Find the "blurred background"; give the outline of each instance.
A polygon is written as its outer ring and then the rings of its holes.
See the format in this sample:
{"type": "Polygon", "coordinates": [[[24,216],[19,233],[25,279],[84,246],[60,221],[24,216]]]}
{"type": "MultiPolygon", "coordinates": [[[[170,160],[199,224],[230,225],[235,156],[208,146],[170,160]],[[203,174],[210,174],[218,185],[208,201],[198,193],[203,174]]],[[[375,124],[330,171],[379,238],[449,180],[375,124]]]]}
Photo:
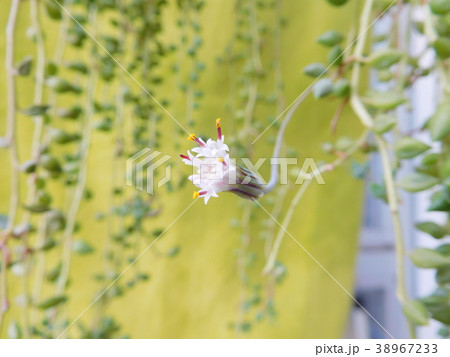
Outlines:
{"type": "MultiPolygon", "coordinates": [[[[336,94],[324,99],[317,91],[306,98],[294,112],[283,142],[282,156],[298,158],[299,166],[291,169],[289,182],[254,203],[225,192],[205,205],[202,200],[192,201],[191,169],[178,158],[193,146],[184,129],[206,139],[216,137],[215,118],[222,117],[222,131],[234,157],[270,158],[282,117],[266,130],[313,81],[302,69],[327,57],[333,65],[331,50],[315,40],[330,29],[349,35],[339,46],[345,62],[333,67],[338,74],[352,54],[342,52],[358,34],[363,1],[203,0],[7,0],[0,15],[0,50],[7,66],[0,71],[0,144],[0,223],[2,230],[0,337],[5,338],[121,338],[380,338],[408,336],[407,324],[396,296],[395,243],[388,206],[371,195],[369,185],[383,179],[379,154],[368,157],[362,148],[334,170],[324,173],[325,186],[313,181],[303,194],[294,183],[304,158],[313,158],[318,164],[335,160],[326,142],[343,152],[363,133],[363,127],[345,99],[336,94]],[[171,157],[165,165],[171,169],[171,180],[151,194],[126,185],[126,160],[146,147],[171,157]],[[284,237],[270,273],[262,273],[280,235],[284,237]],[[348,292],[373,315],[373,319],[357,305],[348,292]],[[286,236],[277,221],[290,233],[286,236]]],[[[408,130],[422,125],[435,110],[438,87],[436,76],[430,75],[408,93],[413,110],[399,110],[400,125],[408,130]]],[[[423,213],[428,193],[401,196],[401,215],[407,249],[430,239],[413,228],[416,220],[431,219],[440,213],[423,213]]],[[[432,272],[415,269],[409,262],[406,266],[407,291],[414,297],[429,293],[436,287],[432,272]]],[[[389,12],[368,31],[371,38],[392,28],[397,12],[389,12]]],[[[419,337],[435,337],[440,324],[434,322],[419,329],[419,337]]],[[[423,35],[416,33],[410,40],[412,50],[426,45],[423,35]]],[[[267,160],[259,172],[268,181],[271,169],[267,160]]],[[[384,85],[368,75],[366,82],[376,87],[384,85]]],[[[163,168],[156,173],[159,179],[166,174],[163,168]]]]}

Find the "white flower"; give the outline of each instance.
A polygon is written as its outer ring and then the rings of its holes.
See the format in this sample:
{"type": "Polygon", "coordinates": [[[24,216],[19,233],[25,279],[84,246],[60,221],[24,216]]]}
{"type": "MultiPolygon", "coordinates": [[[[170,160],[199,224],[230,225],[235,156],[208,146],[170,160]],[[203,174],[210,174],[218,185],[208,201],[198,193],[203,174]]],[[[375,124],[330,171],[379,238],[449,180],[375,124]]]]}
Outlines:
{"type": "Polygon", "coordinates": [[[218,197],[218,193],[226,191],[234,193],[244,198],[249,199],[259,198],[263,193],[263,184],[253,173],[237,164],[229,156],[229,148],[224,142],[224,137],[221,132],[220,118],[216,122],[218,140],[207,139],[206,143],[201,139],[192,134],[188,138],[197,143],[198,147],[191,149],[196,154],[195,156],[188,150],[187,155],[180,155],[184,163],[193,167],[195,173],[188,178],[199,188],[199,191],[194,192],[193,198],[203,197],[206,205],[211,197],[218,197]]]}

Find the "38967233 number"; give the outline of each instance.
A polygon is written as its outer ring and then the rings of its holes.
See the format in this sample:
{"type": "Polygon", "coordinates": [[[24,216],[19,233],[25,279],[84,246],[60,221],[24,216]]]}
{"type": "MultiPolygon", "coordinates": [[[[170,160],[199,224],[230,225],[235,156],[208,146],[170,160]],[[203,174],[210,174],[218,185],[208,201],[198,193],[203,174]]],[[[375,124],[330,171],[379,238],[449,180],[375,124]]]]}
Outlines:
{"type": "Polygon", "coordinates": [[[405,354],[419,354],[423,353],[424,354],[428,354],[432,353],[433,354],[438,352],[437,344],[376,344],[376,353],[391,353],[396,354],[394,353],[405,354]]]}

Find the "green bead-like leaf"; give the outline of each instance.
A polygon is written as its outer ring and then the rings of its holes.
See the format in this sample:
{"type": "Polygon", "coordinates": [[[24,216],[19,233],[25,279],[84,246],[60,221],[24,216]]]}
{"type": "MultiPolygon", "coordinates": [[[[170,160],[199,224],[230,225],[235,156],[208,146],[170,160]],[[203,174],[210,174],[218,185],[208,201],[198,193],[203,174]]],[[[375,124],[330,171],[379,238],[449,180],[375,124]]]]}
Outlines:
{"type": "Polygon", "coordinates": [[[304,68],[303,72],[307,75],[315,78],[320,76],[326,73],[326,66],[320,63],[313,63],[304,68]]]}
{"type": "Polygon", "coordinates": [[[43,191],[39,191],[37,195],[37,201],[39,204],[48,206],[50,205],[52,201],[52,198],[47,192],[43,191]]]}
{"type": "Polygon", "coordinates": [[[63,295],[61,296],[55,296],[47,299],[37,305],[37,307],[44,310],[49,308],[54,307],[61,304],[66,302],[68,300],[67,296],[63,295]]]}
{"type": "Polygon", "coordinates": [[[24,206],[24,208],[32,213],[42,213],[47,211],[51,209],[50,208],[48,205],[39,203],[35,203],[37,204],[28,205],[24,206]]]}
{"type": "Polygon", "coordinates": [[[445,37],[439,37],[433,44],[433,46],[438,56],[439,57],[444,60],[450,57],[450,39],[449,39],[445,37]]]}
{"type": "Polygon", "coordinates": [[[431,203],[429,207],[428,206],[428,211],[441,211],[446,212],[450,211],[450,202],[448,198],[444,192],[442,191],[436,191],[431,197],[431,203]]]}
{"type": "Polygon", "coordinates": [[[167,253],[167,256],[170,257],[174,257],[178,255],[180,251],[181,250],[179,246],[175,246],[175,247],[170,248],[167,253]]]}
{"type": "Polygon", "coordinates": [[[81,240],[75,240],[73,243],[72,248],[76,253],[81,254],[89,254],[94,252],[94,249],[90,244],[85,241],[81,240]]]}
{"type": "Polygon", "coordinates": [[[60,129],[53,129],[50,134],[52,142],[58,144],[67,144],[80,139],[80,136],[77,134],[72,134],[60,129]]]}
{"type": "Polygon", "coordinates": [[[61,9],[60,5],[53,0],[46,0],[45,2],[45,6],[47,13],[49,17],[55,20],[60,20],[62,17],[61,9]]]}
{"type": "Polygon", "coordinates": [[[331,80],[328,78],[323,78],[316,82],[313,89],[314,95],[317,99],[322,98],[327,96],[332,93],[333,88],[333,84],[331,80]]]}
{"type": "Polygon", "coordinates": [[[428,221],[426,222],[416,223],[416,228],[428,234],[437,239],[443,238],[446,234],[446,229],[443,227],[433,222],[428,221]]]}
{"type": "Polygon", "coordinates": [[[52,88],[55,92],[60,93],[69,93],[67,92],[79,93],[81,92],[81,88],[61,78],[52,76],[54,77],[51,77],[47,78],[46,83],[48,87],[52,88]]]}
{"type": "Polygon", "coordinates": [[[66,119],[78,119],[82,113],[84,111],[83,110],[80,106],[76,105],[70,108],[58,108],[56,114],[60,117],[66,119]]]}
{"type": "Polygon", "coordinates": [[[435,250],[440,253],[444,255],[445,256],[450,258],[450,244],[443,244],[439,246],[435,249],[435,250]]]}
{"type": "Polygon", "coordinates": [[[439,154],[435,153],[430,153],[423,156],[421,163],[424,166],[431,166],[437,164],[439,160],[439,154]]]}
{"type": "Polygon", "coordinates": [[[26,173],[32,173],[36,171],[37,166],[37,162],[33,160],[30,160],[26,162],[21,166],[21,170],[26,173]]]}
{"type": "Polygon", "coordinates": [[[428,313],[425,306],[421,302],[414,300],[407,300],[403,305],[403,312],[406,318],[415,324],[421,326],[428,325],[429,319],[428,313]]]}
{"type": "Polygon", "coordinates": [[[58,278],[60,275],[62,267],[61,263],[54,268],[47,272],[46,277],[47,280],[51,282],[55,282],[58,278]]]}
{"type": "Polygon", "coordinates": [[[49,233],[53,233],[54,232],[59,231],[65,228],[66,222],[64,214],[60,211],[56,210],[52,210],[51,212],[47,213],[47,225],[49,233]]]}
{"type": "Polygon", "coordinates": [[[30,73],[32,65],[32,61],[33,61],[31,56],[26,56],[25,58],[16,65],[17,74],[21,76],[26,76],[30,73]]]}
{"type": "Polygon", "coordinates": [[[385,114],[387,115],[381,115],[376,117],[374,121],[373,129],[377,134],[381,134],[385,133],[389,131],[395,127],[397,123],[397,119],[395,116],[389,115],[385,114]]]}
{"type": "Polygon", "coordinates": [[[412,173],[405,176],[397,185],[407,191],[412,192],[417,192],[426,190],[436,185],[439,181],[438,179],[432,176],[426,174],[420,173],[412,173]]]}
{"type": "Polygon", "coordinates": [[[41,116],[47,113],[47,112],[50,107],[49,105],[33,105],[23,110],[22,113],[29,116],[41,116]]]}
{"type": "Polygon", "coordinates": [[[334,6],[341,6],[347,3],[349,1],[347,0],[327,0],[327,2],[334,6]]]}
{"type": "Polygon", "coordinates": [[[383,49],[374,52],[368,59],[368,63],[373,67],[379,69],[386,69],[390,67],[394,64],[400,61],[403,55],[402,53],[394,49],[383,49]]]}
{"type": "Polygon", "coordinates": [[[47,239],[44,244],[40,247],[38,249],[43,251],[47,251],[50,250],[56,246],[56,241],[50,238],[51,239],[47,239]]]}
{"type": "Polygon", "coordinates": [[[86,64],[80,61],[75,61],[77,62],[70,62],[66,65],[68,69],[79,72],[79,73],[86,74],[90,71],[89,70],[86,64]]]}
{"type": "Polygon", "coordinates": [[[45,72],[46,76],[55,76],[58,72],[58,65],[53,62],[48,62],[45,67],[45,72]]]}
{"type": "Polygon", "coordinates": [[[443,287],[439,287],[429,296],[420,300],[425,305],[427,309],[431,314],[432,318],[445,324],[450,325],[450,306],[449,302],[450,296],[450,290],[443,287]]]}
{"type": "Polygon", "coordinates": [[[343,78],[341,78],[334,83],[333,88],[333,94],[340,97],[347,97],[349,96],[351,91],[351,87],[350,83],[347,79],[343,78]]]}
{"type": "Polygon", "coordinates": [[[399,159],[408,159],[413,158],[430,149],[430,146],[427,145],[420,141],[410,137],[404,137],[396,142],[394,146],[394,150],[396,155],[399,159]]]}
{"type": "Polygon", "coordinates": [[[369,170],[369,162],[367,161],[362,163],[358,163],[358,162],[353,160],[350,164],[351,164],[351,168],[352,176],[357,179],[364,179],[366,176],[369,170]]]}
{"type": "Polygon", "coordinates": [[[328,56],[328,61],[330,65],[338,66],[342,64],[343,58],[343,51],[341,47],[339,46],[334,46],[334,47],[330,49],[328,56]]]}
{"type": "Polygon", "coordinates": [[[384,185],[384,184],[371,183],[369,186],[369,189],[373,196],[386,202],[387,202],[387,196],[386,189],[384,185]]]}
{"type": "Polygon", "coordinates": [[[450,0],[431,0],[429,4],[431,10],[434,14],[439,15],[444,15],[450,12],[450,0]]]}
{"type": "Polygon", "coordinates": [[[443,267],[450,264],[450,258],[440,253],[435,250],[426,248],[416,248],[410,255],[412,262],[418,267],[427,269],[432,268],[438,268],[443,267]]]}
{"type": "Polygon", "coordinates": [[[108,132],[112,130],[113,126],[113,122],[111,118],[107,117],[102,120],[98,121],[96,121],[93,125],[95,129],[104,132],[108,132]]]}
{"type": "Polygon", "coordinates": [[[337,31],[333,30],[331,30],[326,32],[317,38],[318,43],[328,47],[332,47],[342,42],[344,38],[342,34],[337,31]]]}
{"type": "Polygon", "coordinates": [[[61,167],[59,161],[54,157],[48,154],[43,154],[40,159],[40,163],[45,170],[52,172],[61,172],[61,167]]]}
{"type": "Polygon", "coordinates": [[[440,140],[450,133],[450,103],[442,103],[438,108],[433,116],[427,124],[428,129],[429,128],[431,136],[434,141],[440,140]]]}
{"type": "Polygon", "coordinates": [[[388,69],[383,69],[385,70],[380,70],[377,72],[378,80],[381,82],[388,82],[392,80],[393,78],[394,77],[392,72],[388,69]]]}
{"type": "Polygon", "coordinates": [[[435,276],[436,282],[439,284],[449,284],[450,282],[450,265],[448,265],[444,267],[438,269],[435,276]]]}
{"type": "Polygon", "coordinates": [[[387,110],[394,109],[400,105],[406,102],[406,98],[403,93],[395,91],[387,91],[385,92],[370,92],[363,100],[366,104],[376,109],[380,109],[387,110]]]}

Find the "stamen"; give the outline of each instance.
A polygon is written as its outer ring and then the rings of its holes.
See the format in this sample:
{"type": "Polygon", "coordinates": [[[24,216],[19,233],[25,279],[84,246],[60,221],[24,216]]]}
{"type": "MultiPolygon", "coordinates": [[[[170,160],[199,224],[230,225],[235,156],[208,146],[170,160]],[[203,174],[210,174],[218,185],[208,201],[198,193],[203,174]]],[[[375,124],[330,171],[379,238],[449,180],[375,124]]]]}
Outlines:
{"type": "Polygon", "coordinates": [[[193,199],[195,199],[206,194],[208,192],[206,191],[194,191],[193,195],[193,199]]]}
{"type": "Polygon", "coordinates": [[[199,145],[203,147],[205,146],[194,134],[190,134],[188,138],[190,140],[195,142],[199,145]]]}
{"type": "Polygon", "coordinates": [[[188,156],[180,154],[180,157],[184,159],[190,160],[190,158],[188,156]]]}
{"type": "Polygon", "coordinates": [[[222,137],[221,128],[221,123],[220,125],[221,119],[222,118],[218,118],[217,120],[216,118],[216,124],[218,137],[219,141],[222,137]]]}
{"type": "Polygon", "coordinates": [[[220,157],[219,159],[218,157],[218,161],[221,162],[224,166],[228,166],[227,165],[224,159],[220,157]]]}

